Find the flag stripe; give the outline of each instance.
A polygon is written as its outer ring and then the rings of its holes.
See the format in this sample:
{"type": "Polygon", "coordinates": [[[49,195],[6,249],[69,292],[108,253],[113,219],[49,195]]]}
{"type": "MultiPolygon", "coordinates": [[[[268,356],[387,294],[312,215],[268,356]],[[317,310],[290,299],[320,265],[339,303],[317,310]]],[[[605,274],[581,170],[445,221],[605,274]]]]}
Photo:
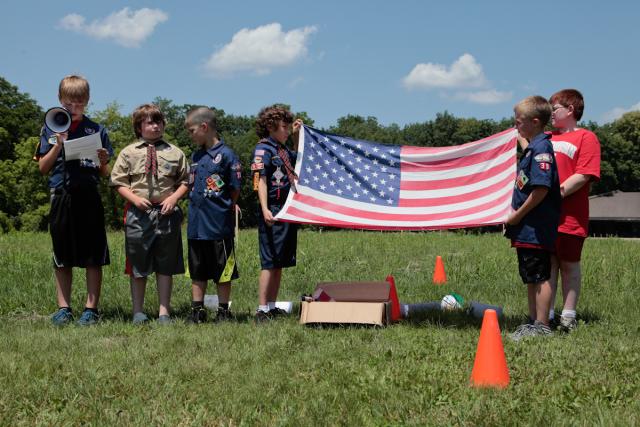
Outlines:
{"type": "MultiPolygon", "coordinates": [[[[402,172],[429,172],[445,170],[451,166],[452,159],[443,159],[431,161],[418,161],[410,157],[405,155],[403,146],[402,158],[402,172]]],[[[494,159],[500,155],[505,154],[509,154],[511,150],[510,144],[502,144],[490,150],[479,152],[456,158],[459,167],[464,166],[470,166],[482,164],[489,161],[495,161],[494,159]]]]}
{"type": "Polygon", "coordinates": [[[402,208],[397,208],[390,212],[386,212],[379,210],[365,210],[337,204],[324,200],[305,195],[298,194],[293,197],[296,206],[305,205],[308,209],[312,210],[316,207],[326,211],[329,211],[351,217],[357,217],[384,220],[401,221],[437,220],[449,217],[451,218],[466,215],[475,212],[489,210],[504,201],[505,197],[510,200],[512,188],[510,183],[507,188],[499,192],[494,192],[484,197],[480,197],[472,200],[446,205],[434,205],[428,209],[412,207],[408,209],[402,208]]]}
{"type": "MultiPolygon", "coordinates": [[[[426,192],[412,192],[417,194],[410,194],[411,197],[405,196],[401,198],[399,205],[403,207],[414,207],[418,206],[427,207],[437,206],[443,204],[450,204],[461,203],[470,199],[470,192],[466,192],[455,195],[437,197],[435,193],[443,193],[437,190],[429,193],[433,193],[423,198],[412,198],[421,194],[426,192]]],[[[513,174],[510,172],[508,177],[492,185],[480,188],[474,191],[472,195],[475,198],[479,198],[505,191],[511,197],[513,186],[513,174]]],[[[401,190],[401,195],[404,193],[401,190]]]]}
{"type": "Polygon", "coordinates": [[[432,229],[462,228],[481,225],[493,225],[503,223],[508,211],[502,206],[495,206],[491,210],[478,213],[474,215],[468,215],[456,218],[449,218],[437,220],[413,221],[383,221],[375,219],[337,215],[331,211],[326,211],[316,208],[309,210],[307,206],[295,203],[288,209],[288,213],[278,219],[286,221],[309,223],[319,225],[333,226],[346,228],[385,229],[419,230],[432,229]]]}

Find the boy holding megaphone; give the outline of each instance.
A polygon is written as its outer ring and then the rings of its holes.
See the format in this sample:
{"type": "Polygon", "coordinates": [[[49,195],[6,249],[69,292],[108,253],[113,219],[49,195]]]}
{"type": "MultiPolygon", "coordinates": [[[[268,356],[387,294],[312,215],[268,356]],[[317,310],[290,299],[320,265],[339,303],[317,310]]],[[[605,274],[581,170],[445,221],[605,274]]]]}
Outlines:
{"type": "Polygon", "coordinates": [[[46,115],[36,156],[42,175],[49,174],[49,186],[51,194],[51,207],[49,217],[49,227],[53,245],[53,258],[57,295],[58,310],[52,317],[53,324],[61,326],[73,321],[71,305],[71,292],[73,275],[72,267],[86,268],[87,298],[85,307],[78,321],[81,326],[95,324],[99,319],[97,310],[102,282],[102,266],[110,264],[104,221],[104,210],[97,186],[100,178],[109,175],[108,163],[113,151],[106,129],[85,116],[84,111],[91,95],[88,81],[81,76],[71,75],[63,78],[60,83],[58,96],[63,109],[51,109],[46,115]],[[97,152],[98,163],[90,159],[78,159],[66,161],[64,151],[64,142],[87,136],[99,133],[102,146],[97,152]]]}

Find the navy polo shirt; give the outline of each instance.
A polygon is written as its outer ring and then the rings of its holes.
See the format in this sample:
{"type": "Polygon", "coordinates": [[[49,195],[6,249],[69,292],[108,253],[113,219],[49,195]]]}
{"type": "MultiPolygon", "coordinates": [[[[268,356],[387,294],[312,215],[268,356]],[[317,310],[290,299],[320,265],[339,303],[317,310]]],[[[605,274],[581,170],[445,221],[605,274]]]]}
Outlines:
{"type": "MultiPolygon", "coordinates": [[[[252,173],[258,172],[262,178],[262,176],[266,177],[267,188],[268,192],[268,206],[284,204],[291,187],[283,160],[278,155],[278,143],[271,138],[267,138],[260,141],[255,148],[251,167],[252,173]]],[[[294,166],[298,154],[285,146],[284,147],[288,154],[292,166],[294,166]]]]}
{"type": "Polygon", "coordinates": [[[233,190],[240,190],[241,184],[241,165],[234,151],[221,141],[208,150],[203,148],[193,153],[189,179],[190,185],[188,221],[187,233],[188,239],[203,240],[220,240],[234,235],[235,219],[235,214],[232,209],[233,203],[231,195],[233,190]]]}
{"type": "Polygon", "coordinates": [[[542,133],[532,139],[519,160],[515,185],[512,200],[512,206],[514,210],[520,208],[531,193],[534,187],[539,186],[547,187],[549,190],[545,198],[521,220],[520,224],[513,226],[508,226],[506,235],[516,242],[538,245],[548,248],[554,247],[560,215],[561,199],[557,166],[552,145],[550,141],[550,135],[542,133]]]}
{"type": "MultiPolygon", "coordinates": [[[[99,181],[99,165],[88,159],[76,160],[71,160],[64,163],[61,150],[52,169],[48,182],[50,188],[62,188],[65,175],[67,188],[90,187],[96,187],[99,181]]],[[[99,132],[103,148],[107,150],[109,157],[113,157],[113,150],[105,127],[94,122],[84,115],[82,120],[79,124],[73,131],[69,130],[67,140],[75,139],[97,133],[99,132]]],[[[56,134],[44,126],[41,132],[39,154],[41,157],[47,154],[53,146],[48,140],[56,134]]]]}

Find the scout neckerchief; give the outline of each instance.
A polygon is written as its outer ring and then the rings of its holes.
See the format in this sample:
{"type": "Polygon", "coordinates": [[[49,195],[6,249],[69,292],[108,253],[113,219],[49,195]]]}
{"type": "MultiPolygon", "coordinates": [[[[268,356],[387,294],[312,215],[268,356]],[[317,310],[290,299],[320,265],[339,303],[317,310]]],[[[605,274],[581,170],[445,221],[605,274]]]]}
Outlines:
{"type": "Polygon", "coordinates": [[[297,179],[297,175],[290,161],[289,156],[287,151],[284,147],[284,145],[276,142],[277,146],[277,153],[280,159],[283,161],[288,178],[291,188],[295,192],[297,192],[294,179],[297,179]]]}
{"type": "Polygon", "coordinates": [[[145,165],[145,173],[148,174],[151,172],[153,176],[158,177],[157,164],[157,158],[156,147],[154,143],[147,143],[147,153],[145,165]]]}

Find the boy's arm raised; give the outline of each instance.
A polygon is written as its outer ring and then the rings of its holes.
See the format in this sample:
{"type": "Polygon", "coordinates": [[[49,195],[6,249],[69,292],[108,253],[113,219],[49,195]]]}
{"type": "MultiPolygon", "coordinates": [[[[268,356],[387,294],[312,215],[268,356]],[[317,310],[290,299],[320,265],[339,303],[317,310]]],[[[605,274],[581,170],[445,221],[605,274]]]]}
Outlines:
{"type": "Polygon", "coordinates": [[[43,156],[38,159],[39,172],[43,175],[45,175],[49,173],[55,164],[57,158],[62,148],[63,143],[66,138],[66,134],[56,134],[57,139],[57,143],[43,156]]]}

